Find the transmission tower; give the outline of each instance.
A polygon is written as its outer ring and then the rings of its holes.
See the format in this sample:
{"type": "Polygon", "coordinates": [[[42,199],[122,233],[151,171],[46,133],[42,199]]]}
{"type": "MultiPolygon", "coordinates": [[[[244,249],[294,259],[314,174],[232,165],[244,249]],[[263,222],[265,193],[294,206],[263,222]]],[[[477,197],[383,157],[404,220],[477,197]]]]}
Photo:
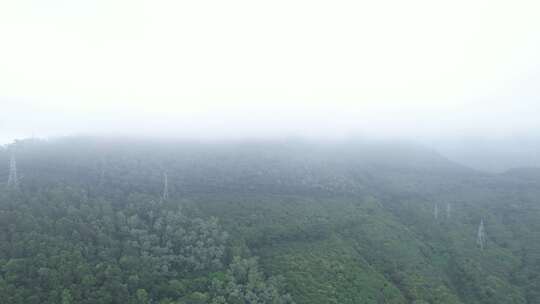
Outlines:
{"type": "Polygon", "coordinates": [[[449,219],[451,215],[451,204],[447,202],[446,207],[446,215],[447,219],[449,219]]]}
{"type": "Polygon", "coordinates": [[[18,188],[19,180],[18,182],[17,171],[16,160],[14,154],[12,154],[11,157],[10,161],[10,165],[8,181],[8,186],[9,188],[14,189],[18,188]]]}
{"type": "Polygon", "coordinates": [[[167,173],[164,173],[164,184],[163,189],[162,200],[164,201],[168,200],[169,196],[168,189],[168,178],[167,173]]]}
{"type": "Polygon", "coordinates": [[[478,246],[483,250],[485,246],[486,240],[486,236],[483,219],[482,219],[479,226],[478,230],[477,241],[478,246]]]}
{"type": "Polygon", "coordinates": [[[105,170],[106,166],[104,158],[102,158],[100,159],[99,168],[100,172],[99,173],[99,186],[101,187],[104,185],[105,181],[105,170]]]}
{"type": "Polygon", "coordinates": [[[434,218],[437,219],[438,219],[439,209],[438,210],[438,205],[436,202],[434,205],[434,218]]]}

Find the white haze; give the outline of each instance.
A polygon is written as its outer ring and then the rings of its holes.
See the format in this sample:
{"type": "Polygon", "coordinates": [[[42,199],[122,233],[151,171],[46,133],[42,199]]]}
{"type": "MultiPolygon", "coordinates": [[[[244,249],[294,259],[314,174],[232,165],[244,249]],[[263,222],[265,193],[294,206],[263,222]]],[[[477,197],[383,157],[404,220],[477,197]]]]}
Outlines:
{"type": "Polygon", "coordinates": [[[404,137],[427,142],[444,139],[474,136],[496,138],[534,135],[540,128],[540,1],[461,1],[313,1],[227,1],[47,0],[0,1],[0,143],[31,136],[44,137],[72,134],[118,134],[200,138],[280,137],[291,136],[334,138],[352,136],[404,137]]]}

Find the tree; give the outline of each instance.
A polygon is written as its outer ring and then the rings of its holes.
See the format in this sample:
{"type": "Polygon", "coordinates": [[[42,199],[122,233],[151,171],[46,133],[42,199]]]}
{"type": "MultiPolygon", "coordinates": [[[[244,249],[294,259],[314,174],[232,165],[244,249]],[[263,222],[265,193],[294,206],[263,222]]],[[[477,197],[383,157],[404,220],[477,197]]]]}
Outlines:
{"type": "Polygon", "coordinates": [[[289,294],[284,294],[282,290],[282,279],[278,277],[271,277],[267,279],[260,270],[256,258],[243,259],[239,257],[235,257],[230,265],[224,280],[216,279],[212,282],[212,290],[213,294],[212,303],[229,303],[248,304],[252,303],[271,304],[293,304],[294,302],[289,294]]]}
{"type": "Polygon", "coordinates": [[[73,298],[70,291],[71,290],[65,289],[62,292],[61,299],[61,303],[64,304],[72,304],[73,302],[73,298]]]}

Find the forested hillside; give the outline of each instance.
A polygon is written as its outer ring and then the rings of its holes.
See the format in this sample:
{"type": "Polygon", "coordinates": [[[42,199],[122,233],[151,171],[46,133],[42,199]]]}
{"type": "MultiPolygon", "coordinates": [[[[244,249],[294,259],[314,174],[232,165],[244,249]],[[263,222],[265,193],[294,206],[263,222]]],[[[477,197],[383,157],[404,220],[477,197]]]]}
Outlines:
{"type": "Polygon", "coordinates": [[[0,303],[12,304],[53,303],[184,303],[241,304],[412,303],[453,304],[540,303],[540,174],[534,169],[520,169],[497,175],[478,172],[448,161],[435,152],[404,142],[343,141],[339,142],[257,141],[208,143],[143,139],[107,139],[75,137],[47,141],[35,140],[18,141],[0,150],[0,247],[0,303]]]}

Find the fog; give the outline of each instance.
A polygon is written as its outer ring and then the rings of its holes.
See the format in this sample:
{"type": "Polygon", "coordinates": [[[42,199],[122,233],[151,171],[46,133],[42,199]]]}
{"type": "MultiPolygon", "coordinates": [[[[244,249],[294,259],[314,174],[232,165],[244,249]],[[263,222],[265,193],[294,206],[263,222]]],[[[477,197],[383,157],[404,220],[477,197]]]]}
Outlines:
{"type": "Polygon", "coordinates": [[[109,135],[133,135],[206,139],[269,138],[297,137],[324,138],[371,137],[409,139],[435,148],[451,158],[472,165],[487,160],[477,168],[498,171],[509,167],[537,165],[540,106],[540,21],[537,17],[540,5],[537,1],[386,1],[368,2],[346,1],[275,1],[264,3],[249,1],[26,1],[0,2],[0,144],[26,137],[49,137],[78,134],[109,135]],[[501,165],[501,158],[513,160],[501,165]]]}

